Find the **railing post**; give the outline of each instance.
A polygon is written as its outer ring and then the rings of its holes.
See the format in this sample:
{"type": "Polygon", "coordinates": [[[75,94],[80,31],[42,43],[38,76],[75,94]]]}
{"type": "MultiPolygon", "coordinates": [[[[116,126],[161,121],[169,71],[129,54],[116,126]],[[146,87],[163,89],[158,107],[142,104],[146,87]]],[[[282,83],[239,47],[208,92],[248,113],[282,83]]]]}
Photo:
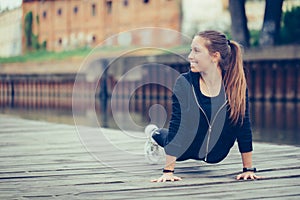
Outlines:
{"type": "Polygon", "coordinates": [[[100,104],[100,108],[102,112],[102,127],[108,127],[108,123],[107,108],[108,95],[107,82],[108,60],[106,59],[102,59],[101,61],[101,65],[103,72],[102,76],[100,78],[100,89],[99,94],[100,104]]]}
{"type": "MultiPolygon", "coordinates": [[[[14,107],[15,93],[14,82],[10,76],[9,75],[8,81],[9,79],[11,90],[11,98],[10,107],[14,107]]],[[[9,92],[9,90],[6,91],[9,92]]],[[[8,94],[7,94],[8,96],[10,95],[8,94]]]]}

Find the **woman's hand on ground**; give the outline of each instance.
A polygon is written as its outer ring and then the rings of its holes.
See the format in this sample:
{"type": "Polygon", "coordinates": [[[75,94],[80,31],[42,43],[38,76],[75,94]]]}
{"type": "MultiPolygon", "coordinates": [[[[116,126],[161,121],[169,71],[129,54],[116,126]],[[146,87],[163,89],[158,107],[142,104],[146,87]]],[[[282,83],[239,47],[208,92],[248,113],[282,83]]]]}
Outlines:
{"type": "Polygon", "coordinates": [[[163,174],[160,178],[152,180],[150,181],[153,182],[163,182],[170,181],[175,182],[173,181],[178,181],[183,180],[179,177],[173,175],[175,174],[171,173],[163,173],[163,174]]]}
{"type": "Polygon", "coordinates": [[[254,172],[248,171],[249,172],[244,172],[238,175],[237,175],[236,179],[239,180],[243,180],[241,179],[246,180],[250,179],[252,180],[259,179],[263,178],[261,176],[257,176],[254,172]]]}

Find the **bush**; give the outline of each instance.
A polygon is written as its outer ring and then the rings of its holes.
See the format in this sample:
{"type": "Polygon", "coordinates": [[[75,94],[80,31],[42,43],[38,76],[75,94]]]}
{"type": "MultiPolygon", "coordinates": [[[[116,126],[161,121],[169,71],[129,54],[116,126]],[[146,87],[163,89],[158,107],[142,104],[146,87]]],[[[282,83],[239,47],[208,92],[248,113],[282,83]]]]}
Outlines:
{"type": "Polygon", "coordinates": [[[38,50],[40,49],[40,45],[38,40],[38,36],[33,34],[32,35],[31,39],[32,41],[32,45],[33,49],[38,50]]]}
{"type": "Polygon", "coordinates": [[[253,47],[257,47],[259,46],[259,42],[260,30],[250,30],[250,46],[253,47]]]}
{"type": "MultiPolygon", "coordinates": [[[[24,20],[24,28],[26,44],[26,49],[27,51],[31,51],[40,50],[40,49],[45,50],[46,48],[46,41],[44,41],[41,45],[39,42],[39,38],[38,34],[34,34],[32,30],[33,22],[33,16],[32,11],[31,11],[27,13],[24,20]]],[[[36,18],[36,22],[39,26],[39,17],[37,14],[36,18]]]]}
{"type": "Polygon", "coordinates": [[[32,18],[33,18],[32,16],[32,12],[31,11],[27,13],[24,20],[24,29],[26,41],[26,48],[29,49],[32,47],[32,18]]]}
{"type": "Polygon", "coordinates": [[[284,13],[283,16],[283,27],[281,30],[281,43],[295,43],[299,44],[300,42],[300,36],[299,38],[300,32],[300,7],[295,7],[290,10],[284,13]]]}

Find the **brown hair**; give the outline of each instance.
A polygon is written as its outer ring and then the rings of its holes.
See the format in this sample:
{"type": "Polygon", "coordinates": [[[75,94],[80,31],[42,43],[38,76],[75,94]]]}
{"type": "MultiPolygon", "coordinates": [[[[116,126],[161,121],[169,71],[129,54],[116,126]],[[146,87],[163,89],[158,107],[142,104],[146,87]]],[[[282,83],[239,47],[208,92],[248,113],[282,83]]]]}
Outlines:
{"type": "Polygon", "coordinates": [[[245,115],[246,105],[246,91],[247,85],[243,65],[242,51],[240,46],[237,42],[228,40],[224,34],[220,32],[214,31],[206,31],[196,34],[206,40],[205,45],[211,55],[216,52],[220,52],[220,57],[219,64],[223,72],[225,72],[223,79],[230,109],[230,117],[233,123],[237,124],[240,118],[243,119],[245,115]]]}

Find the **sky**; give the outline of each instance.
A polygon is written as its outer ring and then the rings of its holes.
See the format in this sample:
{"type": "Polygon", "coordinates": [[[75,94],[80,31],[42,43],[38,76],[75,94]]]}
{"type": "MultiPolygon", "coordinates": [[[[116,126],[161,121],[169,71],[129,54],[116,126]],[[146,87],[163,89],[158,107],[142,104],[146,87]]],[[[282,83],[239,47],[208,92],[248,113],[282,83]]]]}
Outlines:
{"type": "Polygon", "coordinates": [[[12,9],[21,5],[22,1],[23,0],[0,0],[0,11],[5,10],[7,8],[12,9]]]}

